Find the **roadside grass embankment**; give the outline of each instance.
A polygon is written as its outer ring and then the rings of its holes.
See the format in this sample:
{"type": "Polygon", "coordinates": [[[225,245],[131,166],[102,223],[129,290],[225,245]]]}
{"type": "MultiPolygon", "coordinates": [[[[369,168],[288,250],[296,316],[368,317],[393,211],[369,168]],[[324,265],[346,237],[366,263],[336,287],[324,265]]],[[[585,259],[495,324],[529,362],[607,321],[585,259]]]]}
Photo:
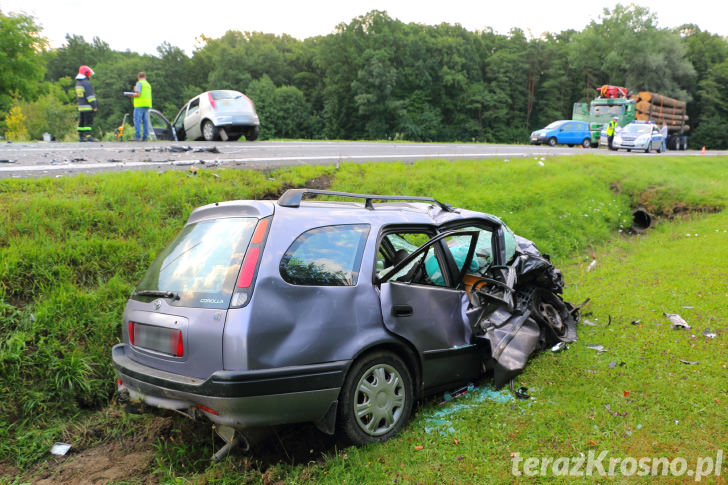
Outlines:
{"type": "MultiPolygon", "coordinates": [[[[402,477],[406,482],[509,479],[511,451],[526,456],[572,455],[595,449],[640,456],[685,453],[686,458],[716,449],[718,436],[726,436],[725,419],[725,361],[726,299],[725,250],[726,213],[684,221],[679,226],[663,225],[639,239],[618,236],[631,224],[631,210],[639,205],[662,217],[724,210],[728,196],[728,159],[715,157],[607,157],[587,155],[542,160],[520,159],[505,161],[342,164],[339,169],[318,166],[291,168],[268,173],[231,170],[201,171],[195,176],[181,172],[131,172],[72,178],[0,181],[0,372],[0,453],[8,465],[24,469],[46,455],[53,441],[71,441],[78,449],[132,432],[145,417],[127,416],[117,423],[118,413],[100,412],[112,399],[115,382],[108,353],[120,335],[120,318],[127,296],[157,252],[179,231],[191,209],[206,203],[237,198],[262,198],[317,178],[332,181],[331,189],[371,193],[429,195],[453,205],[488,212],[503,218],[517,233],[535,241],[566,272],[566,298],[576,303],[591,296],[587,310],[598,327],[581,326],[580,339],[567,353],[534,358],[518,381],[533,390],[534,401],[473,403],[475,395],[451,404],[473,404],[451,415],[449,429],[426,432],[428,415],[444,408],[426,402],[402,435],[382,445],[336,452],[308,466],[280,464],[266,470],[269,479],[380,483],[402,477]],[[661,312],[677,313],[687,305],[698,323],[713,327],[718,337],[706,340],[697,333],[671,331],[661,312]],[[585,347],[589,343],[600,343],[609,349],[603,355],[585,347]],[[595,271],[584,272],[591,255],[598,259],[595,271]],[[681,364],[680,358],[701,364],[681,364]]],[[[157,444],[157,469],[162,479],[223,477],[241,470],[235,459],[209,467],[210,436],[198,439],[186,435],[184,449],[163,440],[157,444]]],[[[253,466],[245,478],[260,478],[261,470],[253,466]]]]}

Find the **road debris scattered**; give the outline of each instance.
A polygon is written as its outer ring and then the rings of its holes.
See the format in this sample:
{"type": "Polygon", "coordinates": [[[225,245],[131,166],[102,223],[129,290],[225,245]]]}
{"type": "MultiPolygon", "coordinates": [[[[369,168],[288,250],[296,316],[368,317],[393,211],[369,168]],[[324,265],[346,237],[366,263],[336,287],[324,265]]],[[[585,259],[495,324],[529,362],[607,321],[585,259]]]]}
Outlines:
{"type": "Polygon", "coordinates": [[[680,362],[687,365],[695,365],[699,364],[699,361],[690,361],[682,359],[680,359],[680,362]]]}
{"type": "Polygon", "coordinates": [[[663,313],[670,321],[673,329],[691,329],[691,327],[679,314],[663,313]]]}
{"type": "Polygon", "coordinates": [[[586,347],[597,351],[599,354],[604,353],[608,351],[603,345],[599,344],[597,345],[587,345],[586,347]]]}
{"type": "Polygon", "coordinates": [[[50,450],[50,453],[57,456],[62,456],[66,455],[72,446],[71,444],[61,442],[57,442],[53,444],[50,450]]]}

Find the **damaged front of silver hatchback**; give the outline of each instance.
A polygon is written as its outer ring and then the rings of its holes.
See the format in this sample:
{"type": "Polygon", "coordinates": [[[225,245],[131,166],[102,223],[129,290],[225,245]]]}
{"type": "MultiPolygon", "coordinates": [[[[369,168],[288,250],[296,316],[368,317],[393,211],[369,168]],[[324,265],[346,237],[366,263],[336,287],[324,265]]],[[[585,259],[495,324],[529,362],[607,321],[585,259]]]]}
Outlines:
{"type": "Polygon", "coordinates": [[[539,252],[534,243],[516,235],[517,247],[513,259],[506,266],[493,266],[488,269],[486,276],[474,284],[471,293],[479,300],[481,312],[474,326],[474,339],[486,341],[491,352],[485,364],[493,373],[496,386],[501,387],[522,372],[530,356],[537,351],[576,341],[577,337],[576,327],[580,317],[579,308],[562,299],[564,281],[561,271],[555,268],[547,255],[539,252]]]}

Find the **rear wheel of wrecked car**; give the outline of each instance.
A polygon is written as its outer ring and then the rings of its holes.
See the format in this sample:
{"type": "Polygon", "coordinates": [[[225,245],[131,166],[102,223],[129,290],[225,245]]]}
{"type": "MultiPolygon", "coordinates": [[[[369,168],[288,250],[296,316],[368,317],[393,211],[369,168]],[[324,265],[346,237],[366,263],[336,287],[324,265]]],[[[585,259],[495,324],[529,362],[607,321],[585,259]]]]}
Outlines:
{"type": "Polygon", "coordinates": [[[213,141],[217,140],[218,136],[218,130],[211,121],[205,120],[202,125],[202,129],[201,129],[203,137],[205,141],[213,141]]]}
{"type": "Polygon", "coordinates": [[[413,392],[412,378],[404,362],[396,355],[386,352],[377,352],[366,356],[354,363],[346,379],[340,395],[338,426],[343,439],[355,445],[360,445],[387,440],[403,428],[409,417],[412,408],[413,392]]]}
{"type": "Polygon", "coordinates": [[[582,144],[581,144],[583,148],[590,148],[591,146],[591,142],[590,138],[585,138],[582,142],[582,144]]]}
{"type": "Polygon", "coordinates": [[[550,137],[548,141],[549,146],[553,146],[552,147],[556,146],[557,142],[557,139],[554,137],[550,137]]]}
{"type": "Polygon", "coordinates": [[[254,141],[258,138],[259,132],[259,126],[256,126],[249,129],[245,132],[245,137],[247,141],[254,141]]]}

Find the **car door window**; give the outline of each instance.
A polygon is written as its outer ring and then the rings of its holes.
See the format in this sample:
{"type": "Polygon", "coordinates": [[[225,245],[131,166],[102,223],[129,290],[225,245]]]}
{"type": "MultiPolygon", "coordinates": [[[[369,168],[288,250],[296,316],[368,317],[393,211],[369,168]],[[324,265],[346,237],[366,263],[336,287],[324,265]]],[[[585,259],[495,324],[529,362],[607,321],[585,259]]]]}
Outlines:
{"type": "Polygon", "coordinates": [[[378,253],[378,266],[384,266],[378,273],[378,280],[385,280],[415,284],[449,287],[459,286],[458,273],[463,274],[469,270],[463,270],[465,265],[476,270],[480,264],[474,261],[475,247],[471,248],[478,231],[458,232],[454,234],[444,233],[428,240],[429,236],[425,233],[391,233],[383,236],[378,253]],[[448,264],[455,264],[456,268],[449,268],[448,264]],[[426,241],[418,247],[416,243],[426,241]]]}
{"type": "Polygon", "coordinates": [[[174,128],[178,131],[184,129],[184,120],[186,116],[187,109],[187,105],[185,105],[180,111],[177,115],[173,123],[174,128]]]}
{"type": "MultiPolygon", "coordinates": [[[[490,230],[472,226],[461,229],[465,231],[478,231],[478,237],[476,245],[475,254],[470,264],[466,273],[484,274],[487,269],[493,262],[492,239],[492,233],[490,230]]],[[[458,271],[461,271],[468,251],[471,238],[468,236],[452,236],[446,239],[447,246],[451,253],[456,264],[458,271]]]]}
{"type": "Polygon", "coordinates": [[[190,102],[186,117],[188,118],[193,116],[194,115],[199,112],[200,98],[199,100],[199,97],[194,99],[190,102]]]}
{"type": "Polygon", "coordinates": [[[394,274],[390,274],[398,264],[408,257],[424,244],[430,240],[431,235],[421,232],[398,232],[385,235],[380,244],[377,261],[379,280],[387,277],[393,281],[399,281],[440,286],[445,286],[445,280],[443,276],[441,265],[437,258],[434,247],[428,248],[423,255],[410,261],[405,265],[398,269],[394,274]]]}
{"type": "Polygon", "coordinates": [[[358,224],[319,227],[305,232],[298,237],[286,252],[280,263],[280,272],[283,279],[289,283],[296,285],[329,286],[355,286],[357,282],[364,248],[370,225],[358,224]]]}

